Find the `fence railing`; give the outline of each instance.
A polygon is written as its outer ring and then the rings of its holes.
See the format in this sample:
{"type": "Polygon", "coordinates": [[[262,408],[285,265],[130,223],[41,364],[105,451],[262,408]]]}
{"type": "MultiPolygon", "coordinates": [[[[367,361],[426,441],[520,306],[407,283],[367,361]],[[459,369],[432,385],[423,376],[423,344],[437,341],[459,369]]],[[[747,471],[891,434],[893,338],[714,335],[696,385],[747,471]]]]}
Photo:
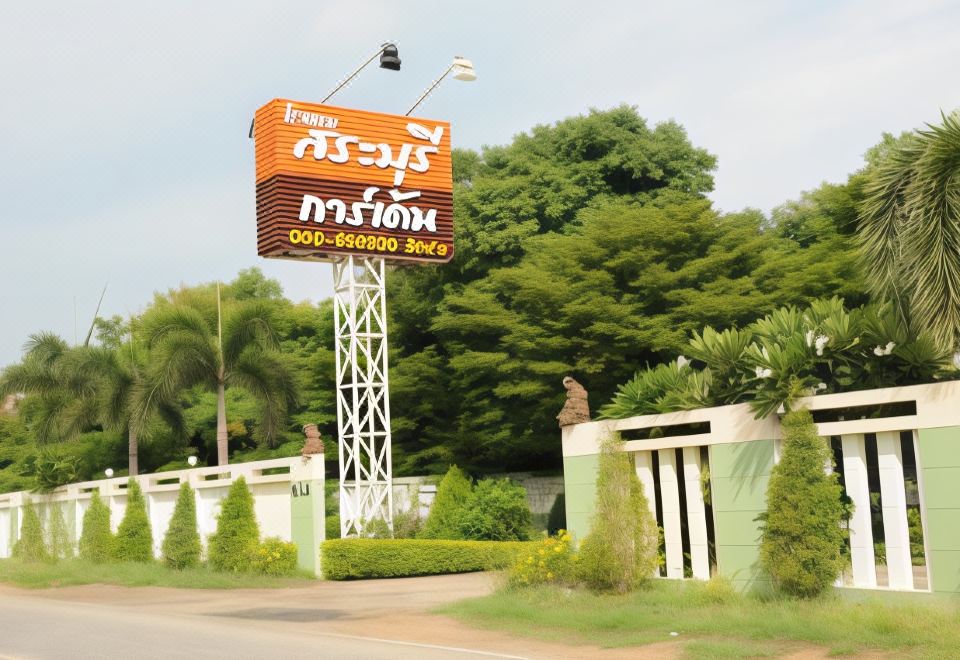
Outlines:
{"type": "MultiPolygon", "coordinates": [[[[296,457],[139,475],[136,479],[144,493],[151,525],[155,557],[160,557],[162,542],[172,516],[180,485],[186,481],[194,491],[199,533],[204,550],[209,536],[215,531],[221,502],[236,479],[243,476],[253,496],[255,512],[262,537],[274,536],[297,543],[301,568],[319,572],[319,546],[324,537],[324,462],[321,454],[310,457],[296,457]]],[[[48,493],[19,492],[0,494],[0,558],[10,557],[20,532],[23,506],[29,499],[47,524],[53,507],[60,507],[67,525],[70,540],[75,546],[82,532],[83,518],[95,490],[111,510],[111,525],[115,532],[126,508],[128,477],[114,478],[69,484],[48,493]]]]}
{"type": "MultiPolygon", "coordinates": [[[[960,592],[960,492],[960,382],[940,383],[809,397],[797,403],[812,410],[819,434],[830,440],[836,471],[853,508],[849,521],[849,567],[840,582],[841,586],[960,592]]],[[[580,424],[564,429],[563,438],[568,526],[581,538],[588,532],[595,487],[597,457],[602,439],[617,434],[623,451],[631,453],[651,509],[663,531],[665,559],[664,576],[706,578],[716,572],[748,585],[764,579],[757,566],[759,535],[757,516],[766,509],[765,495],[770,473],[783,448],[778,415],[757,420],[747,404],[735,405],[580,424]]]]}

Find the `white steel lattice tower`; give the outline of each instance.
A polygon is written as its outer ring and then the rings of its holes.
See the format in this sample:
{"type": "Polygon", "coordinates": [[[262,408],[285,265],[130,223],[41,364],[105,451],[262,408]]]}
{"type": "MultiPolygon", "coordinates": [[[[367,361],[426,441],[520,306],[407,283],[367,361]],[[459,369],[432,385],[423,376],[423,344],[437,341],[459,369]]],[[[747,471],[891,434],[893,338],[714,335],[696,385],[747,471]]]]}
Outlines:
{"type": "Polygon", "coordinates": [[[391,437],[388,386],[388,360],[385,273],[384,259],[351,255],[334,260],[336,368],[337,378],[337,414],[339,439],[341,537],[361,535],[364,524],[375,519],[382,519],[393,530],[391,437]]]}

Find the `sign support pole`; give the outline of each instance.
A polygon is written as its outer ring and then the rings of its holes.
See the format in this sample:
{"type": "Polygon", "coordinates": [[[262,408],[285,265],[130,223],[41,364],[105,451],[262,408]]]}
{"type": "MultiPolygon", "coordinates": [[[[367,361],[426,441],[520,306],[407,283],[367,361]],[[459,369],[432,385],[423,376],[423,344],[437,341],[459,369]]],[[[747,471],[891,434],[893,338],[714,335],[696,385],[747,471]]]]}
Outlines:
{"type": "Polygon", "coordinates": [[[339,488],[341,537],[362,536],[364,527],[373,520],[381,519],[393,530],[392,471],[385,275],[384,258],[350,255],[334,259],[334,296],[337,410],[340,480],[339,488]]]}

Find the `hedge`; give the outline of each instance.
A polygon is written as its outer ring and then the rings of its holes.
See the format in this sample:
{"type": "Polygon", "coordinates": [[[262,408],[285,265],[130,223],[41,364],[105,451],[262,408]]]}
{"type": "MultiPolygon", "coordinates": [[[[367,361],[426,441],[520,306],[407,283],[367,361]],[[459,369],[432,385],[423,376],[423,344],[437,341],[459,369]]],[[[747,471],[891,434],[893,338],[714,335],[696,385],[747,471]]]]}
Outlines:
{"type": "Polygon", "coordinates": [[[321,562],[324,579],[333,580],[398,577],[470,572],[506,568],[514,563],[519,553],[534,547],[536,543],[512,541],[465,541],[410,539],[332,539],[321,544],[321,562]]]}

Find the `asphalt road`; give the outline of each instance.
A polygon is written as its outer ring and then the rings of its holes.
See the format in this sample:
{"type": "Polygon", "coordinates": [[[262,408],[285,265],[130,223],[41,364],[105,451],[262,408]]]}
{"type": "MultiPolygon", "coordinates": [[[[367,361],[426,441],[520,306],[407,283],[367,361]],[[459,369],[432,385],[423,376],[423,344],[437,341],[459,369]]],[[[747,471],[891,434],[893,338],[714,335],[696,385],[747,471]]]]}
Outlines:
{"type": "Polygon", "coordinates": [[[277,632],[254,626],[245,626],[241,618],[235,624],[216,617],[207,618],[136,611],[108,605],[58,601],[21,594],[14,596],[2,594],[0,600],[0,660],[57,659],[155,659],[188,658],[201,660],[255,658],[279,658],[285,660],[328,658],[443,660],[453,658],[512,658],[523,657],[461,648],[385,640],[318,631],[308,633],[289,631],[277,632]]]}

